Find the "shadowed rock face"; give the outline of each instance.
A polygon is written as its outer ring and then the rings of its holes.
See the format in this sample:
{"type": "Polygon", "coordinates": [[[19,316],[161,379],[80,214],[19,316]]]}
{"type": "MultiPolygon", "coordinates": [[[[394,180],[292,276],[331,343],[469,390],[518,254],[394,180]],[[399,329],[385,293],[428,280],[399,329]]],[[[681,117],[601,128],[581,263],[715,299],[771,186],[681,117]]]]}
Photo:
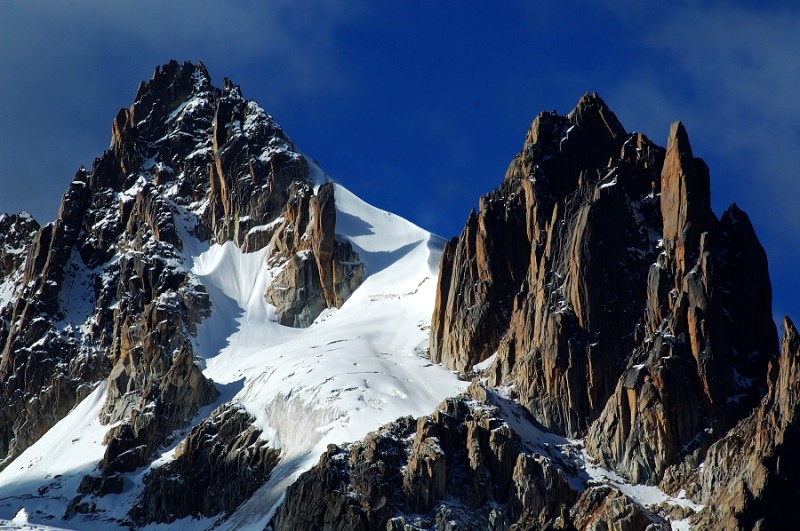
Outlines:
{"type": "MultiPolygon", "coordinates": [[[[24,262],[17,256],[6,262],[10,267],[3,270],[2,284],[14,294],[0,309],[0,442],[0,469],[4,467],[68,412],[78,400],[89,394],[94,384],[108,373],[109,365],[106,355],[93,345],[87,345],[78,329],[67,321],[69,309],[66,305],[81,283],[88,284],[91,279],[74,274],[80,266],[76,262],[77,248],[83,235],[82,223],[90,197],[86,171],[80,170],[64,195],[57,220],[40,228],[32,221],[21,227],[19,219],[11,225],[10,233],[4,226],[4,239],[8,239],[19,227],[28,234],[18,240],[15,249],[21,252],[24,262]]],[[[87,333],[95,333],[91,325],[87,333]]]]}
{"type": "Polygon", "coordinates": [[[800,461],[797,450],[800,445],[800,337],[793,323],[787,317],[784,321],[784,334],[780,358],[771,363],[769,373],[769,391],[755,410],[724,437],[712,445],[698,481],[702,488],[702,497],[707,508],[693,521],[698,528],[741,529],[787,529],[793,527],[800,518],[800,508],[796,502],[800,497],[797,480],[800,475],[800,461]]]}
{"type": "MultiPolygon", "coordinates": [[[[733,204],[718,221],[709,208],[707,168],[699,159],[692,158],[685,132],[680,124],[673,125],[666,160],[661,175],[664,250],[650,270],[643,343],[635,348],[614,393],[598,421],[591,427],[587,443],[592,452],[636,481],[659,481],[670,466],[683,461],[683,468],[692,469],[701,460],[707,447],[753,408],[765,391],[766,364],[777,355],[777,337],[771,317],[771,293],[766,256],[746,215],[733,204]]],[[[680,473],[680,467],[668,474],[667,485],[680,473]]]]}
{"type": "MultiPolygon", "coordinates": [[[[214,87],[203,64],[171,62],[156,69],[153,78],[141,84],[131,108],[121,110],[113,121],[111,147],[93,162],[91,169],[80,169],[66,190],[56,221],[40,228],[30,217],[0,215],[0,292],[13,294],[0,308],[0,469],[34,442],[105,378],[109,386],[100,421],[114,425],[105,436],[106,452],[97,472],[82,485],[82,498],[116,491],[122,474],[151,462],[154,451],[220,395],[215,386],[202,374],[193,340],[198,326],[214,309],[187,256],[192,241],[231,242],[246,253],[266,249],[265,258],[289,291],[262,294],[276,304],[281,323],[307,327],[325,308],[340,307],[365,277],[364,266],[349,244],[337,241],[334,189],[330,182],[314,188],[308,163],[274,120],[255,103],[244,99],[238,86],[225,79],[222,89],[214,87]]],[[[268,469],[231,490],[236,495],[212,504],[153,509],[151,502],[141,519],[168,513],[214,514],[247,497],[270,473],[268,469]]],[[[224,470],[234,480],[248,463],[236,461],[224,470]]],[[[80,497],[72,505],[75,511],[92,505],[80,497]]],[[[186,449],[187,455],[205,455],[203,447],[186,449]]],[[[164,481],[152,480],[152,497],[164,481]]]]}
{"type": "Polygon", "coordinates": [[[431,336],[431,359],[463,372],[497,352],[487,374],[491,385],[514,385],[520,400],[541,424],[561,434],[587,437],[587,448],[601,461],[636,481],[660,480],[668,468],[694,454],[693,460],[756,404],[765,391],[766,363],[777,354],[777,336],[771,318],[771,295],[766,258],[746,215],[734,205],[718,220],[710,208],[708,167],[693,155],[685,129],[679,122],[671,126],[666,151],[639,134],[628,134],[598,96],[587,94],[567,117],[544,112],[535,119],[521,152],[512,162],[500,187],[482,198],[479,211],[470,215],[461,236],[449,242],[442,259],[431,336]]]}
{"type": "Polygon", "coordinates": [[[519,445],[516,434],[503,422],[494,417],[492,407],[454,398],[446,401],[430,416],[417,419],[403,418],[368,436],[364,441],[344,447],[331,446],[312,470],[306,473],[287,490],[286,500],[271,523],[275,530],[306,529],[417,529],[449,525],[453,528],[507,529],[512,523],[542,526],[553,523],[576,496],[569,487],[564,472],[538,456],[526,454],[519,445]]]}
{"type": "Polygon", "coordinates": [[[13,275],[24,262],[29,247],[40,226],[26,211],[15,215],[0,214],[0,281],[5,283],[9,276],[13,275]]]}
{"type": "Polygon", "coordinates": [[[130,513],[132,520],[141,526],[150,522],[169,523],[187,516],[197,517],[231,513],[259,487],[267,480],[279,460],[279,451],[269,446],[269,442],[262,437],[261,431],[253,426],[254,419],[250,415],[231,404],[226,404],[213,413],[210,417],[194,427],[175,451],[175,458],[166,465],[154,469],[152,473],[145,477],[145,488],[130,513]]]}

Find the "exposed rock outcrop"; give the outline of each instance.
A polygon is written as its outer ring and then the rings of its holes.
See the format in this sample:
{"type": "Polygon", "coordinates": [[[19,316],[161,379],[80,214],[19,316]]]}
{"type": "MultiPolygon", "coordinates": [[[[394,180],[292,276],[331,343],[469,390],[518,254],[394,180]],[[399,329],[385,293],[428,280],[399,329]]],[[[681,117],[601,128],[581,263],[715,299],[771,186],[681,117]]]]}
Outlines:
{"type": "Polygon", "coordinates": [[[18,282],[7,276],[3,285],[17,284],[12,299],[0,309],[2,316],[0,362],[0,456],[1,469],[51,427],[93,388],[93,384],[108,373],[108,361],[100,349],[86,341],[86,337],[70,319],[73,313],[66,303],[77,306],[84,302],[82,290],[92,290],[91,283],[96,276],[87,272],[75,273],[80,267],[76,247],[84,236],[82,227],[91,196],[86,171],[80,170],[64,195],[56,222],[41,227],[23,248],[27,248],[25,260],[11,276],[17,277],[18,282]]]}
{"type": "Polygon", "coordinates": [[[497,351],[499,356],[490,374],[491,384],[516,383],[521,399],[542,424],[565,434],[582,434],[602,408],[613,387],[633,340],[631,335],[645,301],[644,279],[657,251],[651,234],[661,229],[654,186],[664,153],[641,135],[628,135],[598,95],[586,95],[567,117],[544,112],[535,119],[521,152],[512,162],[499,189],[482,198],[480,212],[471,215],[460,238],[450,243],[441,263],[439,295],[432,323],[431,356],[448,366],[463,371],[497,351]],[[482,276],[465,272],[479,266],[482,276]]]}
{"type": "MultiPolygon", "coordinates": [[[[271,529],[413,530],[442,529],[451,531],[472,529],[509,530],[545,529],[560,530],[669,530],[667,522],[613,487],[586,483],[586,477],[580,480],[574,457],[568,454],[570,444],[560,447],[541,442],[534,449],[532,440],[523,440],[502,418],[520,413],[514,407],[507,409],[496,403],[507,401],[482,385],[472,384],[466,396],[446,400],[432,415],[417,419],[403,418],[367,436],[363,441],[342,447],[332,445],[316,465],[287,490],[286,500],[271,523],[271,529]]],[[[528,436],[536,430],[524,416],[515,420],[528,436]]]]}
{"type": "Polygon", "coordinates": [[[253,426],[254,418],[231,403],[223,406],[208,418],[193,428],[186,438],[176,447],[174,459],[163,466],[155,468],[144,478],[145,488],[130,513],[131,519],[140,525],[152,522],[169,523],[187,516],[212,516],[233,511],[268,479],[279,459],[279,451],[270,447],[268,441],[263,438],[261,430],[253,426]]]}
{"type": "Polygon", "coordinates": [[[576,529],[596,531],[605,530],[626,531],[668,531],[670,527],[668,522],[650,512],[637,504],[618,490],[608,486],[600,486],[587,489],[580,497],[570,511],[570,518],[572,526],[576,529]]]}
{"type": "Polygon", "coordinates": [[[324,183],[315,195],[309,185],[295,186],[279,224],[270,242],[270,247],[274,251],[267,264],[280,270],[265,294],[267,301],[275,306],[278,319],[281,324],[297,327],[308,327],[325,308],[338,308],[345,302],[365,278],[365,268],[349,242],[336,240],[334,231],[336,218],[333,184],[324,183]]]}
{"type": "Polygon", "coordinates": [[[627,367],[598,422],[591,429],[586,443],[593,453],[636,482],[660,480],[671,465],[687,460],[690,469],[698,464],[709,444],[718,438],[753,408],[765,391],[764,381],[767,363],[777,355],[777,338],[771,318],[771,293],[766,257],[746,215],[734,205],[718,221],[710,208],[707,167],[693,156],[683,127],[676,123],[671,130],[666,159],[661,175],[663,234],[664,251],[650,268],[644,342],[634,350],[627,367]]]}
{"type": "Polygon", "coordinates": [[[40,226],[26,211],[18,214],[0,214],[0,346],[5,346],[12,327],[14,307],[14,300],[19,296],[23,289],[24,269],[25,259],[38,233],[40,226]]]}
{"type": "Polygon", "coordinates": [[[26,211],[18,214],[0,214],[0,281],[4,282],[7,277],[15,273],[24,262],[29,247],[40,226],[26,211]]]}
{"type": "Polygon", "coordinates": [[[216,101],[211,141],[213,163],[210,167],[210,195],[207,221],[209,230],[214,240],[220,243],[230,240],[241,246],[247,234],[254,228],[272,222],[284,209],[291,196],[291,188],[295,182],[305,183],[309,181],[309,170],[307,160],[295,151],[291,142],[276,123],[254,102],[248,102],[242,96],[240,88],[226,79],[222,93],[216,101]]]}
{"type": "Polygon", "coordinates": [[[305,529],[358,530],[389,529],[526,529],[562,525],[561,514],[578,496],[570,487],[566,473],[546,457],[526,452],[517,435],[498,416],[497,408],[474,398],[486,398],[485,390],[473,386],[472,397],[447,399],[432,415],[417,419],[403,418],[370,435],[363,441],[345,447],[331,446],[314,468],[300,477],[287,491],[285,500],[272,522],[274,530],[305,529]]]}

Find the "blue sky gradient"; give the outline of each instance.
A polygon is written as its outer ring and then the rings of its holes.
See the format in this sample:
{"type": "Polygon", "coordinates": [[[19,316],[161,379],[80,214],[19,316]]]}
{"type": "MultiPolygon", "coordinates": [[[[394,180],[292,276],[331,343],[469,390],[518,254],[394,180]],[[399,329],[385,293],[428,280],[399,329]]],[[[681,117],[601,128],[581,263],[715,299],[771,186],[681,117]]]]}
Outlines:
{"type": "Polygon", "coordinates": [[[800,10],[778,2],[748,3],[724,2],[529,2],[310,0],[191,2],[75,0],[70,2],[3,0],[0,4],[0,212],[30,211],[41,223],[54,219],[64,188],[81,164],[88,165],[109,145],[111,121],[119,108],[130,106],[139,82],[169,59],[204,61],[218,86],[228,76],[277,119],[299,147],[355,193],[375,205],[397,213],[447,238],[458,234],[479,196],[497,186],[536,114],[542,110],[570,111],[584,92],[597,91],[629,130],[641,131],[663,146],[670,122],[680,119],[686,125],[696,155],[708,161],[712,178],[712,204],[718,215],[733,201],[748,212],[767,251],[772,274],[776,319],[787,313],[800,320],[800,281],[796,272],[800,254],[800,97],[800,70],[795,66],[800,45],[800,10]]]}

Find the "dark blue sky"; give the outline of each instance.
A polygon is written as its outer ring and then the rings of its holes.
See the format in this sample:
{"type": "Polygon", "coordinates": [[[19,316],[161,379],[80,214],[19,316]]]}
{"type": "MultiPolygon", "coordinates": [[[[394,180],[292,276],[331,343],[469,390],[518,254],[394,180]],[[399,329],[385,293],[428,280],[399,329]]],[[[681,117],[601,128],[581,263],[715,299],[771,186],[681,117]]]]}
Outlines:
{"type": "Polygon", "coordinates": [[[204,60],[217,84],[227,76],[272,114],[305,153],[316,159],[335,178],[369,202],[399,214],[447,238],[458,233],[479,196],[497,185],[539,110],[569,111],[585,91],[598,91],[628,129],[642,131],[663,146],[671,120],[684,121],[697,156],[705,158],[711,168],[713,205],[718,215],[733,201],[748,211],[770,258],[777,318],[787,313],[800,320],[800,283],[795,270],[800,257],[800,178],[800,71],[795,64],[800,47],[800,11],[780,3],[690,2],[657,3],[622,1],[571,3],[564,2],[380,1],[353,0],[193,2],[78,0],[58,3],[41,0],[1,0],[0,5],[0,211],[28,210],[42,222],[52,220],[66,185],[80,164],[87,165],[109,145],[111,120],[119,108],[130,106],[139,82],[170,58],[204,60]]]}

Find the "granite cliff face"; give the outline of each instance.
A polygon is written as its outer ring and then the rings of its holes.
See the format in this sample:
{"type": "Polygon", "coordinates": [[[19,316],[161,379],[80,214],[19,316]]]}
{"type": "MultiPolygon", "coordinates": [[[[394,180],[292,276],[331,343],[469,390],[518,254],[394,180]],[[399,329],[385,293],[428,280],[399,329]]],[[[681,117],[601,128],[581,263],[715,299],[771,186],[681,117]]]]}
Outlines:
{"type": "Polygon", "coordinates": [[[784,322],[784,333],[780,358],[771,362],[769,373],[769,390],[757,408],[733,429],[710,447],[705,464],[698,478],[703,500],[709,510],[700,514],[694,523],[700,528],[751,529],[785,529],[793,527],[800,518],[800,509],[797,504],[800,492],[796,479],[800,473],[800,462],[797,451],[800,439],[800,336],[792,321],[786,318],[784,322]]]}
{"type": "Polygon", "coordinates": [[[498,351],[491,378],[492,383],[517,382],[521,399],[543,425],[573,437],[584,432],[608,398],[633,339],[627,337],[635,326],[646,295],[642,281],[657,253],[654,234],[661,231],[653,187],[664,153],[641,135],[628,136],[614,115],[596,95],[586,95],[568,117],[543,112],[535,119],[521,153],[512,161],[500,188],[481,198],[480,211],[470,217],[461,236],[451,241],[442,261],[439,296],[433,319],[431,339],[431,358],[462,372],[498,351]]]}
{"type": "Polygon", "coordinates": [[[480,212],[471,215],[461,236],[451,241],[444,255],[431,339],[431,358],[463,372],[497,352],[486,374],[491,385],[514,385],[521,402],[542,425],[567,436],[586,436],[590,453],[635,482],[659,482],[671,465],[700,461],[707,446],[750,411],[764,393],[767,363],[777,355],[777,335],[771,319],[771,295],[766,258],[746,215],[734,205],[718,220],[710,208],[709,173],[703,161],[693,156],[686,131],[680,123],[672,124],[666,151],[639,134],[628,134],[598,96],[586,95],[568,116],[541,113],[533,123],[522,151],[512,162],[500,188],[482,198],[480,212]]]}
{"type": "Polygon", "coordinates": [[[771,293],[766,257],[745,214],[733,204],[718,222],[710,208],[707,166],[693,158],[684,129],[679,124],[672,127],[661,182],[661,203],[664,249],[657,263],[651,266],[648,281],[647,317],[644,321],[643,345],[635,347],[628,365],[597,423],[589,430],[590,449],[636,481],[659,480],[669,466],[685,462],[690,468],[699,463],[706,447],[750,411],[764,393],[767,363],[777,355],[777,336],[771,317],[771,293]],[[667,294],[666,301],[655,294],[659,291],[667,294]]]}
{"type": "Polygon", "coordinates": [[[301,154],[276,122],[227,78],[217,89],[203,65],[172,61],[140,85],[134,103],[115,117],[109,149],[70,181],[55,222],[41,226],[27,214],[0,215],[0,507],[42,499],[40,517],[139,528],[156,522],[191,528],[253,526],[275,530],[668,529],[676,521],[701,528],[779,529],[797,520],[800,380],[798,331],[787,317],[781,347],[772,318],[767,259],[747,215],[734,204],[718,218],[711,209],[709,170],[693,153],[685,127],[673,123],[663,149],[641,134],[628,132],[598,95],[586,94],[570,114],[540,113],[497,189],[483,197],[462,231],[442,248],[437,279],[429,264],[440,257],[437,237],[362,203],[301,154]],[[39,447],[62,460],[86,450],[96,457],[66,477],[37,466],[53,456],[22,454],[39,447]],[[428,346],[431,360],[474,382],[469,386],[423,359],[428,346]],[[345,443],[347,433],[357,438],[397,415],[404,415],[355,442],[345,443]]]}

